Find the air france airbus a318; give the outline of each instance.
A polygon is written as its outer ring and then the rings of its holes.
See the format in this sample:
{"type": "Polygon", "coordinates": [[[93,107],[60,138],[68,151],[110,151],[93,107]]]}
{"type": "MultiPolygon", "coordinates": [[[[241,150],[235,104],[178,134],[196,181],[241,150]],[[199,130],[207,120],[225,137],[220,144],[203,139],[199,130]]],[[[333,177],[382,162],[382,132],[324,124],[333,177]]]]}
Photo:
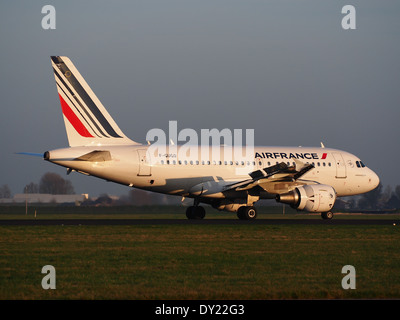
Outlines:
{"type": "Polygon", "coordinates": [[[379,185],[379,177],[353,154],[343,151],[324,147],[318,148],[294,147],[254,147],[254,152],[246,158],[235,158],[236,152],[225,152],[225,146],[218,146],[221,156],[218,160],[212,159],[213,146],[208,151],[209,158],[200,157],[201,152],[187,156],[185,152],[180,153],[182,146],[175,145],[172,154],[167,146],[167,152],[158,155],[157,161],[151,158],[155,155],[148,151],[151,145],[137,143],[126,137],[88,85],[69,58],[62,56],[52,56],[51,61],[55,77],[69,144],[68,148],[52,150],[44,153],[45,160],[67,168],[69,173],[73,171],[136,188],[193,199],[193,205],[187,208],[186,214],[189,219],[202,219],[205,215],[205,209],[199,204],[206,203],[217,209],[237,213],[238,218],[247,220],[256,219],[257,213],[254,204],[261,199],[274,199],[279,202],[287,204],[298,210],[321,213],[322,218],[331,219],[333,215],[331,211],[338,197],[362,194],[372,190],[379,185]],[[253,167],[251,171],[242,170],[248,167],[253,167]]]}

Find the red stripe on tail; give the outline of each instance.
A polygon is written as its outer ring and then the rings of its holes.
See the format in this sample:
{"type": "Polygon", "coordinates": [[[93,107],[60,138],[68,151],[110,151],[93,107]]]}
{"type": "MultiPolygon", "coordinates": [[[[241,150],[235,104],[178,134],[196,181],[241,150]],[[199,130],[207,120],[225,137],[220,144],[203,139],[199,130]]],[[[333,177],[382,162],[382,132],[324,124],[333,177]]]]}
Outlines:
{"type": "Polygon", "coordinates": [[[93,138],[93,137],[90,133],[75,114],[68,105],[59,93],[60,102],[61,102],[62,111],[64,115],[75,129],[81,136],[86,137],[93,138]]]}

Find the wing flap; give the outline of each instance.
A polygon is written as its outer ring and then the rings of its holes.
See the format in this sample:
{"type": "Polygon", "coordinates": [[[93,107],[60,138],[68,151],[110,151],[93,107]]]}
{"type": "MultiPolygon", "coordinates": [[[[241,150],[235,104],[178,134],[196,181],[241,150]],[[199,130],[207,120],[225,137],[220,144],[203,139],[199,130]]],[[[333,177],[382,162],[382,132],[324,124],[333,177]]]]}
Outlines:
{"type": "Polygon", "coordinates": [[[311,164],[306,164],[296,160],[296,166],[289,166],[284,162],[268,167],[251,172],[249,175],[252,179],[248,179],[231,184],[226,186],[224,191],[231,190],[240,191],[249,190],[257,186],[262,188],[267,191],[268,185],[272,183],[283,182],[294,182],[309,171],[315,167],[311,164]]]}

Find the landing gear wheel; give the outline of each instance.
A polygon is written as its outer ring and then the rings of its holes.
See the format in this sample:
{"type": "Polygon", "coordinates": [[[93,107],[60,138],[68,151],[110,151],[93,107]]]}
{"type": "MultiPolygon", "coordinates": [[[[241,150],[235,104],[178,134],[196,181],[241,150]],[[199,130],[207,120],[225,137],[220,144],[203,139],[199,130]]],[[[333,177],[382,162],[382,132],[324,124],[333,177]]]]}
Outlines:
{"type": "Polygon", "coordinates": [[[325,212],[321,213],[321,215],[322,219],[327,220],[331,220],[333,217],[333,213],[331,212],[325,212]]]}
{"type": "Polygon", "coordinates": [[[191,206],[187,208],[186,213],[187,218],[192,220],[193,219],[203,219],[205,216],[205,210],[203,207],[199,206],[191,206]]]}
{"type": "Polygon", "coordinates": [[[257,215],[257,213],[256,209],[252,206],[243,206],[239,208],[237,214],[238,218],[242,220],[252,220],[256,219],[257,215]]]}

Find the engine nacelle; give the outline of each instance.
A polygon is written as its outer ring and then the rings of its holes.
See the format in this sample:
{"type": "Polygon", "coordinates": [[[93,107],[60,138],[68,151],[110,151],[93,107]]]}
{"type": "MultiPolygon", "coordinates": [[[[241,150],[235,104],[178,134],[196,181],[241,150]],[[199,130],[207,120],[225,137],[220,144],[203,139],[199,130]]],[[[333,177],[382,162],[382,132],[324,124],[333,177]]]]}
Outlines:
{"type": "Polygon", "coordinates": [[[283,203],[290,204],[294,208],[300,210],[304,210],[310,212],[326,212],[331,211],[333,207],[336,200],[336,193],[333,187],[326,185],[321,185],[318,184],[314,185],[306,185],[298,187],[291,191],[287,193],[281,194],[276,196],[276,201],[283,203]]]}

